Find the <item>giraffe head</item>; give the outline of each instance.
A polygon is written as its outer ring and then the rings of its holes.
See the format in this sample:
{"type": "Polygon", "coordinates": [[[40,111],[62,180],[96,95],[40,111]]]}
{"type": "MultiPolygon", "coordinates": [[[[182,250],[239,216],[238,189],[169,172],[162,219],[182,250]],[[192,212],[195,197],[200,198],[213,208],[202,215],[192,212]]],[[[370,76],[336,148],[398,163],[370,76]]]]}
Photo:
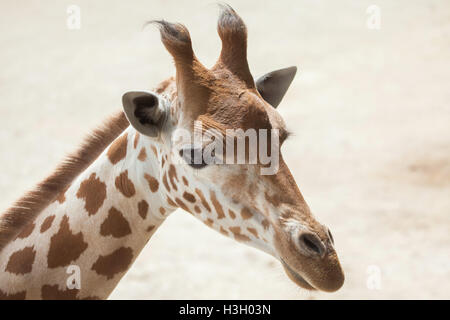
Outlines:
{"type": "Polygon", "coordinates": [[[330,230],[315,219],[300,192],[294,179],[282,157],[280,147],[288,135],[284,122],[276,109],[295,75],[296,67],[274,71],[254,81],[247,64],[247,30],[245,24],[232,8],[225,6],[221,13],[218,24],[218,32],[222,42],[221,54],[216,64],[210,70],[202,65],[193,52],[189,33],[184,25],[158,21],[162,42],[174,59],[176,70],[176,81],[173,85],[174,92],[162,94],[150,92],[127,92],[123,98],[125,112],[132,126],[160,148],[160,178],[168,205],[182,208],[223,234],[267,252],[279,260],[290,279],[303,288],[334,291],[340,288],[345,279],[337,256],[330,230]]]}

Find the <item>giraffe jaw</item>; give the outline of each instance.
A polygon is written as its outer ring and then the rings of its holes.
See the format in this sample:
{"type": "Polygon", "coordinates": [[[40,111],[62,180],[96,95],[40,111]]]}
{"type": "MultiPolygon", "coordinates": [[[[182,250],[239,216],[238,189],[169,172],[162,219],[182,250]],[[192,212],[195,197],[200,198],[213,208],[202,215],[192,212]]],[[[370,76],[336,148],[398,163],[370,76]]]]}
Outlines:
{"type": "Polygon", "coordinates": [[[317,290],[313,286],[308,283],[303,277],[296,272],[281,258],[280,259],[281,261],[284,269],[289,278],[295,283],[299,286],[305,289],[310,290],[317,290]]]}

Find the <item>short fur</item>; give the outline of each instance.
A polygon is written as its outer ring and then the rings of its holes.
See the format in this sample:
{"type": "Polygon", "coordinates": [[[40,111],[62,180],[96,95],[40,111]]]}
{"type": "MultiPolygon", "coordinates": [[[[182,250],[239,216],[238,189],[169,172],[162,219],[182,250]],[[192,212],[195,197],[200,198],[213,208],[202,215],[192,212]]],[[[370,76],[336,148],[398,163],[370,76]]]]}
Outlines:
{"type": "Polygon", "coordinates": [[[181,63],[185,63],[190,64],[194,58],[191,40],[189,32],[185,26],[181,24],[177,23],[170,23],[164,20],[156,20],[154,21],[149,21],[148,24],[155,23],[159,27],[162,41],[164,45],[169,52],[174,58],[177,64],[181,63]]]}
{"type": "Polygon", "coordinates": [[[4,248],[7,243],[16,237],[19,232],[28,224],[32,222],[39,213],[44,209],[81,173],[101,154],[103,150],[130,125],[122,110],[112,116],[99,128],[94,130],[85,140],[77,151],[67,157],[56,169],[51,175],[39,183],[35,188],[28,192],[0,216],[0,251],[4,248]]]}
{"type": "Polygon", "coordinates": [[[222,42],[222,48],[219,61],[219,68],[224,66],[239,78],[246,83],[248,88],[254,88],[255,86],[253,78],[250,72],[247,60],[247,28],[241,17],[228,5],[221,5],[221,13],[218,20],[217,30],[222,42]]]}

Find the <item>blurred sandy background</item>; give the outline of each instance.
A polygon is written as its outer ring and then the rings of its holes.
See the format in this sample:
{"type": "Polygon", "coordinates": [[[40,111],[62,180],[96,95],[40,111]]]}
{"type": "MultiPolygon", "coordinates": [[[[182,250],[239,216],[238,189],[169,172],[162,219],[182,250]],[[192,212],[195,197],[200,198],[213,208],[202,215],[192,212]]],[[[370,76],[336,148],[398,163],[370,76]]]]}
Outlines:
{"type": "MultiPolygon", "coordinates": [[[[301,70],[279,108],[294,136],[283,147],[285,157],[308,203],[319,220],[331,228],[346,275],[346,283],[339,292],[331,294],[304,291],[293,285],[273,258],[222,236],[180,210],[167,219],[112,295],[112,299],[208,298],[245,299],[450,298],[450,89],[449,59],[450,51],[450,1],[331,1],[300,1],[228,1],[246,21],[249,31],[249,63],[255,77],[277,68],[296,64],[301,70]],[[366,9],[374,3],[381,9],[381,30],[368,30],[366,9]],[[377,270],[380,274],[379,290],[370,285],[378,277],[377,270]]],[[[107,115],[121,107],[121,94],[131,89],[149,89],[175,72],[173,65],[154,28],[142,29],[144,21],[162,18],[187,24],[198,56],[208,67],[214,63],[220,51],[220,42],[216,32],[217,6],[211,1],[133,1],[79,0],[61,1],[1,0],[0,5],[0,212],[5,209],[26,190],[46,176],[64,155],[76,147],[84,135],[107,115]],[[66,26],[67,8],[71,3],[81,7],[81,30],[69,30],[66,26]]]]}

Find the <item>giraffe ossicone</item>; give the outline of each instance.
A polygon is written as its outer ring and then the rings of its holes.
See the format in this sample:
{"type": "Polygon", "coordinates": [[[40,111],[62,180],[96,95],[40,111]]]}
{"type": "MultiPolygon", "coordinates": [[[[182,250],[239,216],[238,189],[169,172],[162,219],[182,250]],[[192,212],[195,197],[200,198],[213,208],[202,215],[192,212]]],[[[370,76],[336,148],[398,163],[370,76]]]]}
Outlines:
{"type": "Polygon", "coordinates": [[[266,252],[279,260],[289,278],[302,288],[335,291],[343,285],[344,277],[329,229],[315,220],[279,151],[288,134],[283,120],[276,109],[295,76],[296,67],[274,71],[254,81],[247,63],[247,30],[243,21],[230,6],[224,6],[218,21],[218,32],[223,44],[218,62],[210,70],[203,66],[193,52],[189,31],[182,25],[158,20],[162,42],[175,61],[176,77],[165,80],[153,91],[131,91],[123,95],[123,111],[114,116],[101,128],[96,130],[81,147],[50,176],[0,216],[0,299],[104,299],[109,296],[142,249],[170,213],[179,208],[188,212],[208,226],[227,236],[266,252]],[[79,269],[80,283],[67,287],[68,272],[79,269]],[[262,174],[262,169],[271,167],[272,161],[277,163],[268,174],[262,174]],[[197,134],[204,135],[200,140],[194,138],[197,134]]]}

